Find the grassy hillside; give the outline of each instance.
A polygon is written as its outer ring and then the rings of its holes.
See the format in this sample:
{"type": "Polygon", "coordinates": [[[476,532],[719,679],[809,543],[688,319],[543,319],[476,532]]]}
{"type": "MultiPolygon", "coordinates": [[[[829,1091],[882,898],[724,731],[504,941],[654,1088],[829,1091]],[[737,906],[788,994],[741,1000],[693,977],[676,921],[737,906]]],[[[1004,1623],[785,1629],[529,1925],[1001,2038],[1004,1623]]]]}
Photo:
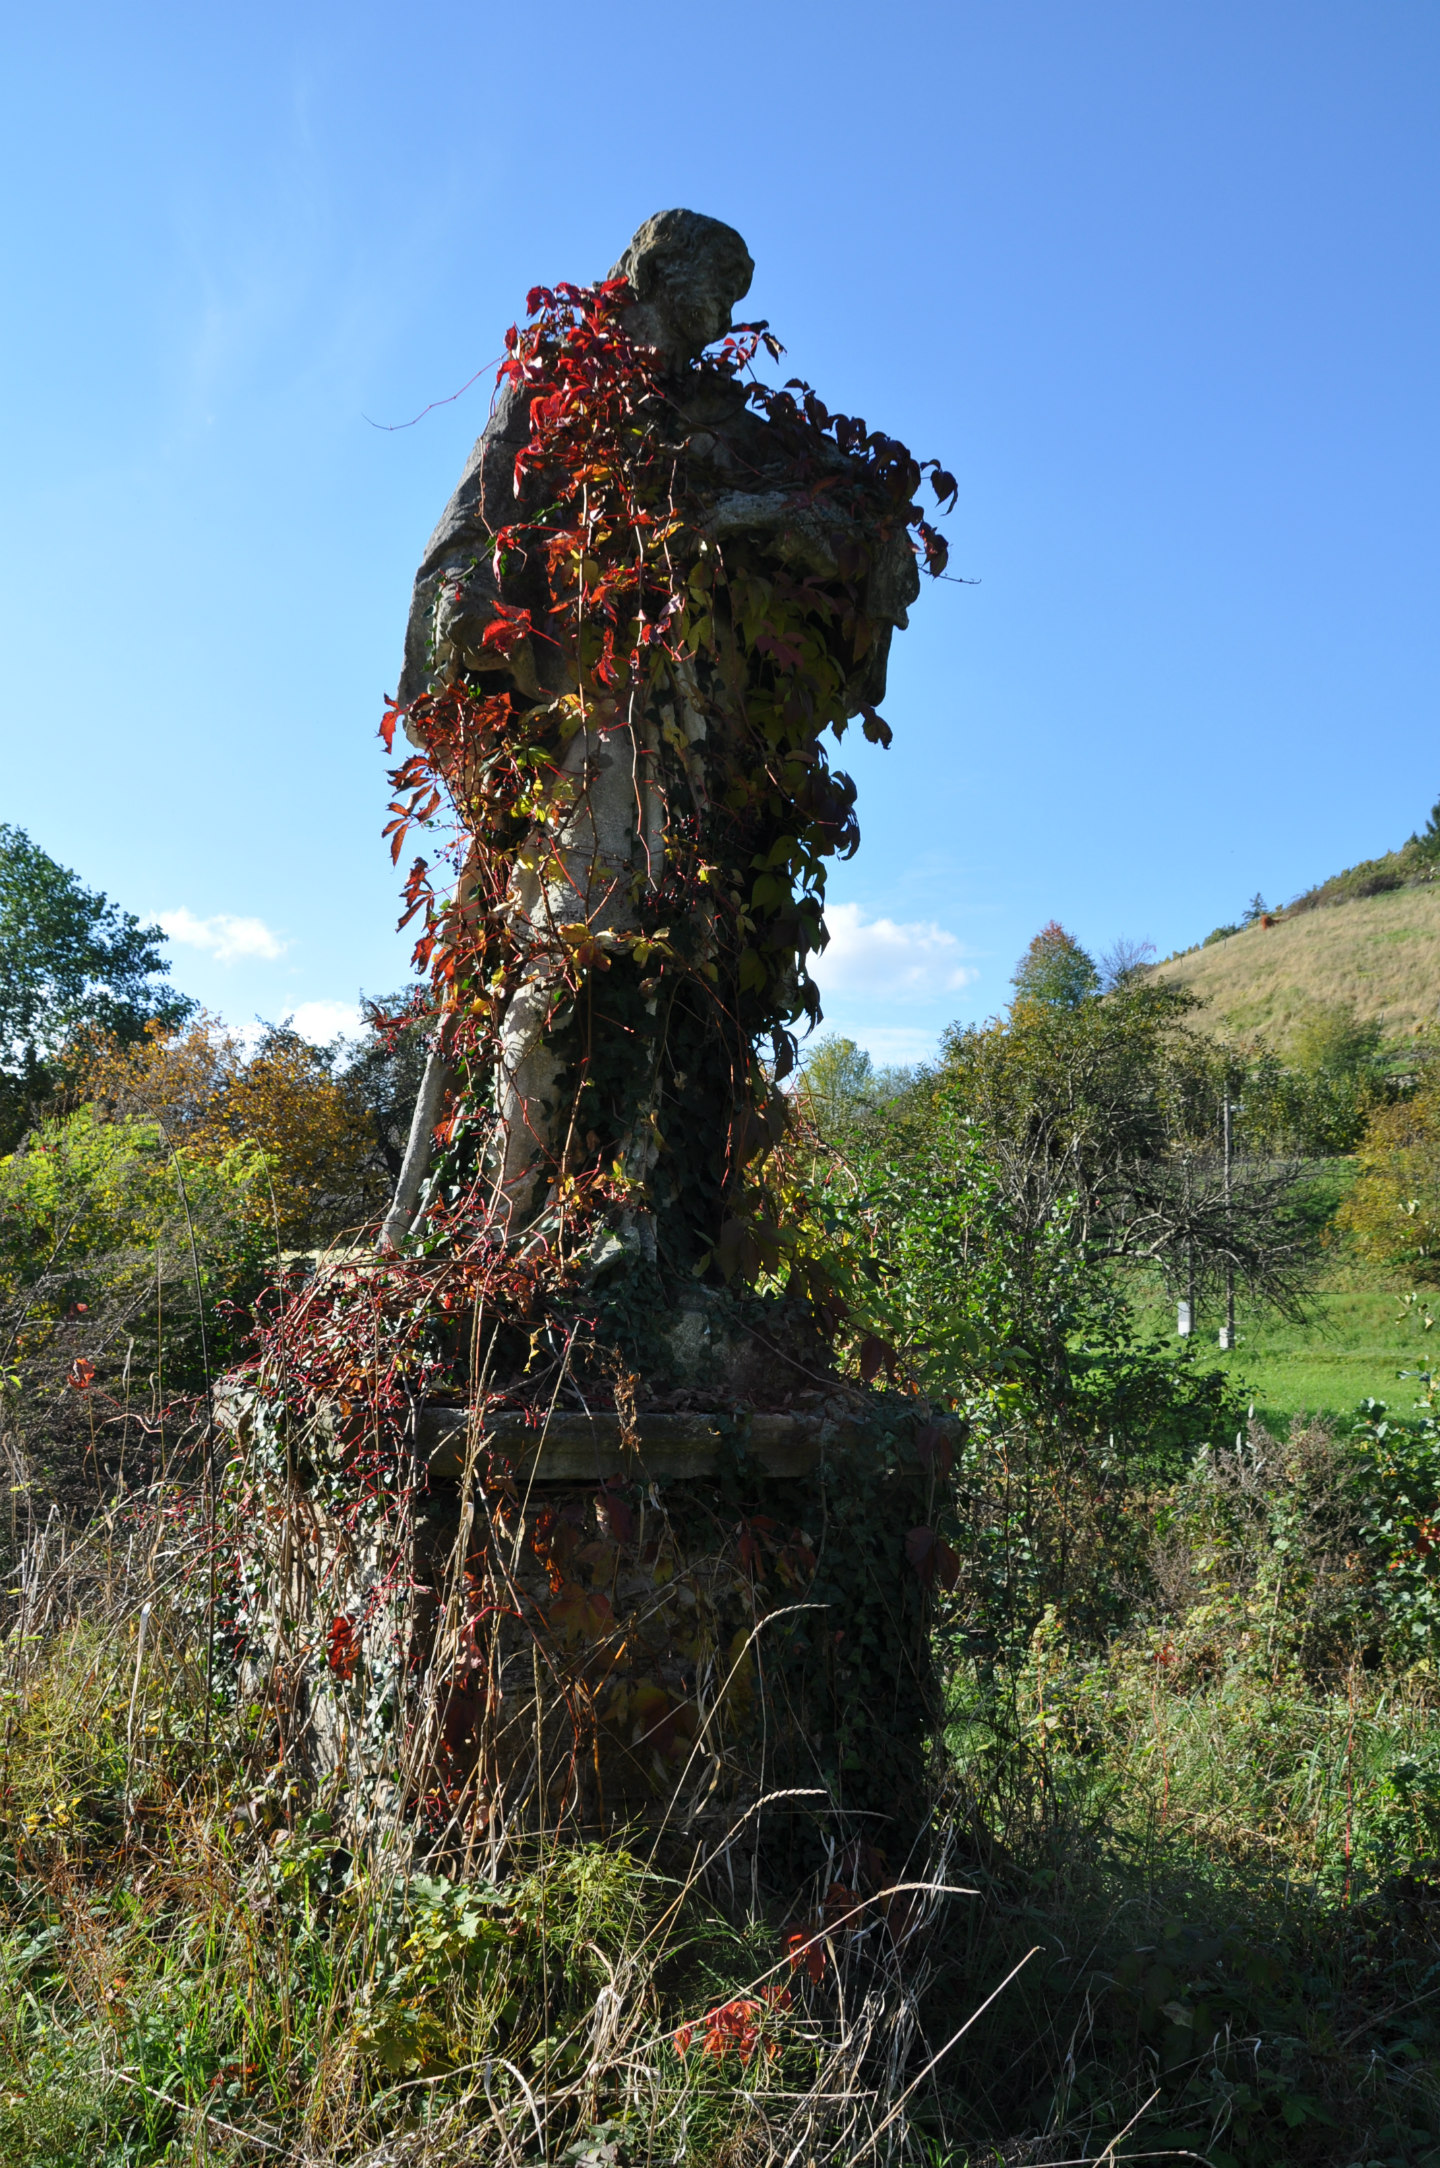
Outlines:
{"type": "Polygon", "coordinates": [[[1207,1002],[1214,1027],[1238,1033],[1259,1032],[1281,1049],[1298,1025],[1318,1009],[1351,1005],[1360,1021],[1379,1020],[1388,1038],[1396,1039],[1435,1019],[1440,1008],[1440,885],[1426,883],[1283,914],[1266,927],[1258,922],[1155,966],[1156,975],[1181,982],[1207,1002]]]}

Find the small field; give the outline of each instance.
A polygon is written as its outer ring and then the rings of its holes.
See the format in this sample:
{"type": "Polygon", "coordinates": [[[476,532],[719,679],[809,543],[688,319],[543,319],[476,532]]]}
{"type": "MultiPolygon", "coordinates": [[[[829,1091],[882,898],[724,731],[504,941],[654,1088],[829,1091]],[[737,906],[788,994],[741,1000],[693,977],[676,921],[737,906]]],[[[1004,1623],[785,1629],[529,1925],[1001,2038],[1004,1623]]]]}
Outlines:
{"type": "Polygon", "coordinates": [[[1398,1412],[1408,1412],[1416,1394],[1415,1382],[1399,1374],[1429,1367],[1436,1361],[1437,1337],[1424,1323],[1434,1310],[1395,1293],[1371,1289],[1337,1289],[1319,1296],[1311,1322],[1295,1326],[1273,1316],[1237,1315],[1237,1348],[1231,1355],[1215,1350],[1216,1363],[1244,1380],[1252,1390],[1257,1415],[1271,1428],[1301,1414],[1343,1421],[1367,1396],[1384,1401],[1398,1412]]]}
{"type": "MultiPolygon", "coordinates": [[[[1366,1397],[1381,1400],[1397,1412],[1409,1412],[1416,1395],[1415,1381],[1400,1374],[1430,1367],[1440,1356],[1440,1306],[1374,1285],[1357,1285],[1347,1272],[1315,1296],[1309,1320],[1298,1325],[1237,1301],[1237,1348],[1226,1354],[1217,1347],[1220,1314],[1201,1311],[1197,1348],[1204,1358],[1238,1379],[1250,1391],[1256,1416],[1269,1428],[1283,1430],[1295,1416],[1312,1416],[1344,1425],[1366,1397]],[[1434,1329],[1426,1329],[1426,1316],[1438,1319],[1434,1329]]],[[[1161,1306],[1155,1303],[1149,1315],[1159,1318],[1161,1306]]],[[[1164,1309],[1173,1329],[1173,1309],[1164,1309]]]]}

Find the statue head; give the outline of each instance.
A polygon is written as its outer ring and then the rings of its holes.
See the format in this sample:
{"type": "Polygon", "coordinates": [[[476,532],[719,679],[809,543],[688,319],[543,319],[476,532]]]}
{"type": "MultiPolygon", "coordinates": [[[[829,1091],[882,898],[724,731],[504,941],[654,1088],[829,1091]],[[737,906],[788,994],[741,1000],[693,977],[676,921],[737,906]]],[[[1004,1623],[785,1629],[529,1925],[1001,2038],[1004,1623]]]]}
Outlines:
{"type": "Polygon", "coordinates": [[[683,209],[670,209],[644,221],[609,276],[626,276],[637,298],[627,314],[626,329],[637,342],[657,348],[675,365],[695,358],[705,346],[730,328],[732,308],[748,292],[755,268],[744,241],[734,229],[717,220],[683,209]]]}

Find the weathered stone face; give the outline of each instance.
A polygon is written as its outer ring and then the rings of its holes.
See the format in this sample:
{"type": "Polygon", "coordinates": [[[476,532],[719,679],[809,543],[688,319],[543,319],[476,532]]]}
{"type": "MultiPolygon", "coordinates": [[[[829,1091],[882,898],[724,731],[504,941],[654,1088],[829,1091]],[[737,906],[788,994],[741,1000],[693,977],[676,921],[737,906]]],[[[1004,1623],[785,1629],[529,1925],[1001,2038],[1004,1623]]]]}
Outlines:
{"type": "Polygon", "coordinates": [[[654,346],[678,363],[690,360],[730,328],[733,307],[750,289],[754,266],[742,237],[729,225],[686,209],[661,211],[644,222],[609,275],[628,279],[639,301],[627,314],[626,329],[637,342],[654,346]]]}

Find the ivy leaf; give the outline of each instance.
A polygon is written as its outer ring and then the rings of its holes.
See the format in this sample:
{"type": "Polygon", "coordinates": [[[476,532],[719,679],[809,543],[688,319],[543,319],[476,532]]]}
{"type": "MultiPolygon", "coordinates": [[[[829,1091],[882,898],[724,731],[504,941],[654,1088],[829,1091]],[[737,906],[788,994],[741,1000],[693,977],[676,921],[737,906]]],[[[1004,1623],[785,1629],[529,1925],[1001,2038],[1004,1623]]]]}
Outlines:
{"type": "Polygon", "coordinates": [[[861,710],[863,720],[862,727],[864,736],[869,742],[878,744],[887,750],[893,741],[893,732],[889,726],[873,707],[866,705],[861,710]]]}

